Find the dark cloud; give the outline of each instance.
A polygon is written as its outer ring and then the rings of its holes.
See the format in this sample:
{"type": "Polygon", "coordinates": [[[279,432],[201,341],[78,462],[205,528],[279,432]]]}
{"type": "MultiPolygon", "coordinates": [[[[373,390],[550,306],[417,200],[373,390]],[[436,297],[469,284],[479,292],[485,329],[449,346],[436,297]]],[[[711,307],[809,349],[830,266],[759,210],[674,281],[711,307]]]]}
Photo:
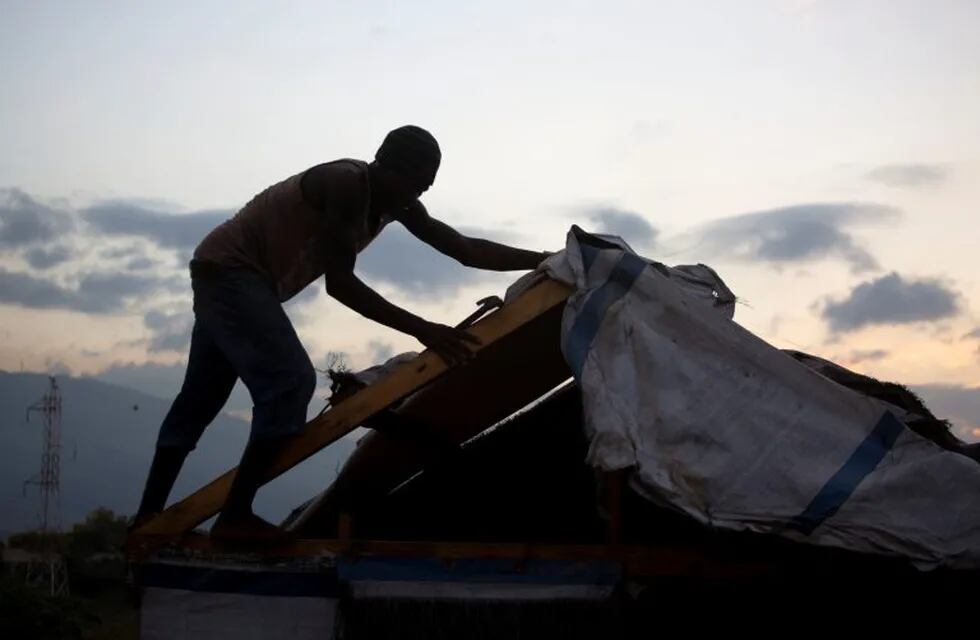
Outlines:
{"type": "Polygon", "coordinates": [[[612,207],[604,207],[588,210],[587,214],[592,222],[599,226],[599,231],[620,236],[630,244],[638,246],[652,247],[656,240],[658,232],[643,216],[637,213],[612,207]]]}
{"type": "Polygon", "coordinates": [[[96,230],[109,235],[146,237],[162,247],[187,250],[193,248],[216,226],[230,217],[235,212],[228,210],[202,211],[183,214],[165,213],[144,208],[129,202],[111,201],[95,205],[82,211],[82,218],[96,230]]]}
{"type": "Polygon", "coordinates": [[[871,325],[902,324],[923,321],[932,321],[954,316],[959,310],[958,294],[939,280],[930,279],[907,280],[893,272],[880,278],[861,284],[854,288],[846,298],[838,301],[827,300],[821,313],[833,332],[844,332],[871,325]]]}
{"type": "Polygon", "coordinates": [[[887,358],[890,354],[889,350],[876,349],[872,350],[853,350],[846,358],[849,362],[854,363],[873,361],[878,361],[887,358]]]}
{"type": "Polygon", "coordinates": [[[152,335],[148,343],[148,350],[152,352],[167,351],[173,351],[186,352],[189,347],[193,325],[193,314],[189,312],[168,314],[159,310],[150,310],[144,316],[144,324],[150,330],[152,335]]]}
{"type": "Polygon", "coordinates": [[[64,245],[56,245],[50,248],[40,247],[35,247],[24,252],[23,256],[28,263],[36,269],[44,270],[65,262],[73,257],[73,253],[71,249],[64,245]]]}
{"type": "Polygon", "coordinates": [[[10,272],[0,266],[0,302],[28,307],[41,308],[74,308],[80,303],[76,293],[47,280],[36,278],[28,274],[16,272],[10,272]]]}
{"type": "Polygon", "coordinates": [[[126,269],[133,271],[143,270],[151,268],[159,264],[159,263],[145,256],[135,257],[129,260],[126,264],[126,269]]]}
{"type": "Polygon", "coordinates": [[[78,295],[84,298],[96,300],[121,300],[127,298],[139,298],[163,290],[175,291],[179,289],[175,278],[164,278],[124,273],[103,273],[97,272],[84,275],[79,281],[78,290],[78,295]]]}
{"type": "Polygon", "coordinates": [[[822,258],[835,257],[846,261],[854,272],[877,269],[877,261],[846,231],[849,227],[863,223],[878,223],[897,218],[898,210],[883,205],[850,203],[812,203],[742,214],[708,223],[702,230],[703,235],[699,247],[705,255],[747,261],[761,261],[779,265],[822,258]]]}
{"type": "MultiPolygon", "coordinates": [[[[407,294],[429,298],[451,294],[464,286],[477,282],[486,277],[486,272],[464,267],[454,260],[445,256],[413,236],[399,224],[392,224],[357,258],[356,271],[364,276],[367,280],[394,286],[407,294]]],[[[486,237],[495,235],[467,228],[466,233],[478,237],[486,237]]]]}
{"type": "Polygon", "coordinates": [[[70,232],[74,227],[73,219],[66,213],[41,204],[23,192],[17,189],[0,189],[0,250],[8,250],[50,241],[70,232]]]}
{"type": "Polygon", "coordinates": [[[940,184],[948,178],[950,171],[947,166],[939,164],[892,164],[877,167],[868,172],[865,177],[869,180],[893,187],[899,187],[916,188],[932,186],[940,184]]]}
{"type": "Polygon", "coordinates": [[[144,298],[164,290],[174,290],[176,284],[172,279],[126,274],[89,273],[81,278],[77,289],[69,289],[54,282],[24,273],[7,271],[0,266],[0,302],[32,308],[58,308],[91,313],[112,313],[123,309],[127,300],[144,298]]]}

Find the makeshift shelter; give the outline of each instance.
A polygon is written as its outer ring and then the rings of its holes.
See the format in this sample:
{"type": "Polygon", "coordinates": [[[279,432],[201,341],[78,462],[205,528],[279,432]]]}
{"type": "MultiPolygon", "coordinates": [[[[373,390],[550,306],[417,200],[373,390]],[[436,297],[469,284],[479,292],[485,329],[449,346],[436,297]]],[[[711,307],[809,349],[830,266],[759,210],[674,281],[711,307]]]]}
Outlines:
{"type": "Polygon", "coordinates": [[[258,554],[217,548],[206,538],[185,534],[220,509],[232,472],[177,504],[133,535],[129,549],[142,559],[143,637],[194,638],[220,629],[263,637],[581,637],[634,635],[662,614],[664,604],[682,602],[692,594],[776,598],[790,591],[798,598],[833,576],[837,594],[974,585],[980,565],[980,469],[975,450],[958,441],[911,395],[804,354],[778,351],[732,322],[735,298],[714,271],[702,265],[672,268],[640,258],[619,239],[593,236],[572,228],[566,250],[512,287],[504,305],[471,327],[485,343],[472,363],[449,370],[429,352],[364,376],[369,385],[327,410],[277,463],[275,476],[361,424],[372,428],[331,487],[298,508],[286,523],[303,538],[296,544],[258,554]]]}

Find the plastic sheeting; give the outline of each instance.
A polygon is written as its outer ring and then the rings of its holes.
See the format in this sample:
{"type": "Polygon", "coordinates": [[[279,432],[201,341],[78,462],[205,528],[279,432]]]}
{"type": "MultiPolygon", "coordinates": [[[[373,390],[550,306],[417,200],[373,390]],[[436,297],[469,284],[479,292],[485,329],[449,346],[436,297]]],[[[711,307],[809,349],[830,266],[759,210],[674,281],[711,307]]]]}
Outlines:
{"type": "Polygon", "coordinates": [[[587,461],[604,470],[632,468],[631,486],[651,501],[683,512],[701,522],[718,528],[773,533],[806,542],[864,552],[904,556],[920,567],[980,567],[980,465],[961,455],[944,450],[905,427],[903,410],[852,391],[829,380],[739,326],[732,320],[735,298],[714,271],[702,265],[669,268],[636,255],[619,238],[589,235],[574,227],[568,235],[566,250],[545,261],[542,271],[575,287],[562,318],[563,352],[583,392],[585,428],[592,441],[587,461]]]}

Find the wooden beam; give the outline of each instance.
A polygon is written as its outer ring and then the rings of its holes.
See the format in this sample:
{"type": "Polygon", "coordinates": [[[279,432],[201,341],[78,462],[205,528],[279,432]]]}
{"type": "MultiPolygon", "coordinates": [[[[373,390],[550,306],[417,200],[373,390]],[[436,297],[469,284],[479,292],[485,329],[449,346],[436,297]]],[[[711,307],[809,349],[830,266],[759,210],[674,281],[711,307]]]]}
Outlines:
{"type": "MultiPolygon", "coordinates": [[[[302,434],[292,439],[271,465],[264,482],[270,481],[350,432],[371,416],[418,390],[447,371],[447,365],[433,352],[425,351],[415,359],[399,367],[378,381],[353,395],[310,422],[302,434]]],[[[237,469],[228,471],[201,489],[170,507],[131,535],[127,546],[133,553],[144,554],[191,530],[219,512],[223,506],[237,469]]],[[[544,280],[474,325],[469,331],[481,340],[483,349],[521,326],[565,301],[571,292],[568,286],[553,280],[544,280]]]]}
{"type": "MultiPolygon", "coordinates": [[[[427,386],[393,411],[396,415],[423,425],[446,442],[459,444],[478,434],[547,393],[572,376],[561,352],[561,307],[556,306],[499,339],[465,367],[455,368],[427,386]]],[[[357,448],[344,464],[333,485],[317,497],[290,525],[290,529],[303,538],[333,537],[339,509],[348,508],[356,517],[375,508],[379,499],[433,462],[433,449],[413,445],[403,437],[393,438],[390,432],[374,431],[360,440],[357,448]],[[345,500],[340,502],[336,486],[340,482],[345,488],[345,500]]]]}

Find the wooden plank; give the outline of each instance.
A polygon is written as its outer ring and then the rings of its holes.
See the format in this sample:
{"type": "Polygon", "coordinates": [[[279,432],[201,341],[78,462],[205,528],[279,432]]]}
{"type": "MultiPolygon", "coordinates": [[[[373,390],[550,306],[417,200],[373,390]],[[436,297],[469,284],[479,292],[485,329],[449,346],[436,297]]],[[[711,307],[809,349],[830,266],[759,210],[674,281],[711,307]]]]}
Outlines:
{"type": "MultiPolygon", "coordinates": [[[[445,372],[448,368],[439,356],[427,350],[415,359],[399,367],[377,382],[360,391],[310,422],[302,434],[292,439],[272,464],[264,482],[272,480],[351,431],[371,416],[419,389],[445,372]]],[[[161,542],[184,534],[219,512],[223,506],[237,468],[228,471],[201,489],[170,507],[131,535],[128,546],[132,550],[144,553],[158,546],[161,542]]],[[[477,323],[469,331],[483,342],[477,351],[482,350],[521,326],[565,301],[570,293],[568,286],[553,280],[545,280],[477,323]]]]}
{"type": "MultiPolygon", "coordinates": [[[[264,551],[260,556],[266,558],[341,557],[351,559],[373,557],[436,558],[447,561],[473,559],[586,561],[603,560],[619,562],[628,575],[644,577],[670,576],[735,577],[763,574],[781,569],[775,564],[757,561],[738,561],[713,554],[703,547],[692,545],[635,545],[455,542],[366,540],[308,539],[295,541],[289,545],[264,551]]],[[[226,547],[206,536],[188,536],[181,541],[180,548],[201,553],[241,555],[241,548],[226,547]]]]}
{"type": "MultiPolygon", "coordinates": [[[[554,307],[501,338],[467,366],[453,369],[414,395],[394,412],[398,415],[412,419],[449,442],[461,443],[529,404],[572,376],[561,352],[560,343],[561,307],[554,307]]],[[[355,515],[371,509],[376,501],[432,462],[432,449],[414,446],[402,438],[392,438],[389,433],[373,432],[365,436],[345,463],[333,486],[318,496],[290,528],[302,537],[332,536],[340,508],[351,508],[355,515]],[[340,505],[335,486],[342,482],[346,488],[348,505],[340,505]]]]}

